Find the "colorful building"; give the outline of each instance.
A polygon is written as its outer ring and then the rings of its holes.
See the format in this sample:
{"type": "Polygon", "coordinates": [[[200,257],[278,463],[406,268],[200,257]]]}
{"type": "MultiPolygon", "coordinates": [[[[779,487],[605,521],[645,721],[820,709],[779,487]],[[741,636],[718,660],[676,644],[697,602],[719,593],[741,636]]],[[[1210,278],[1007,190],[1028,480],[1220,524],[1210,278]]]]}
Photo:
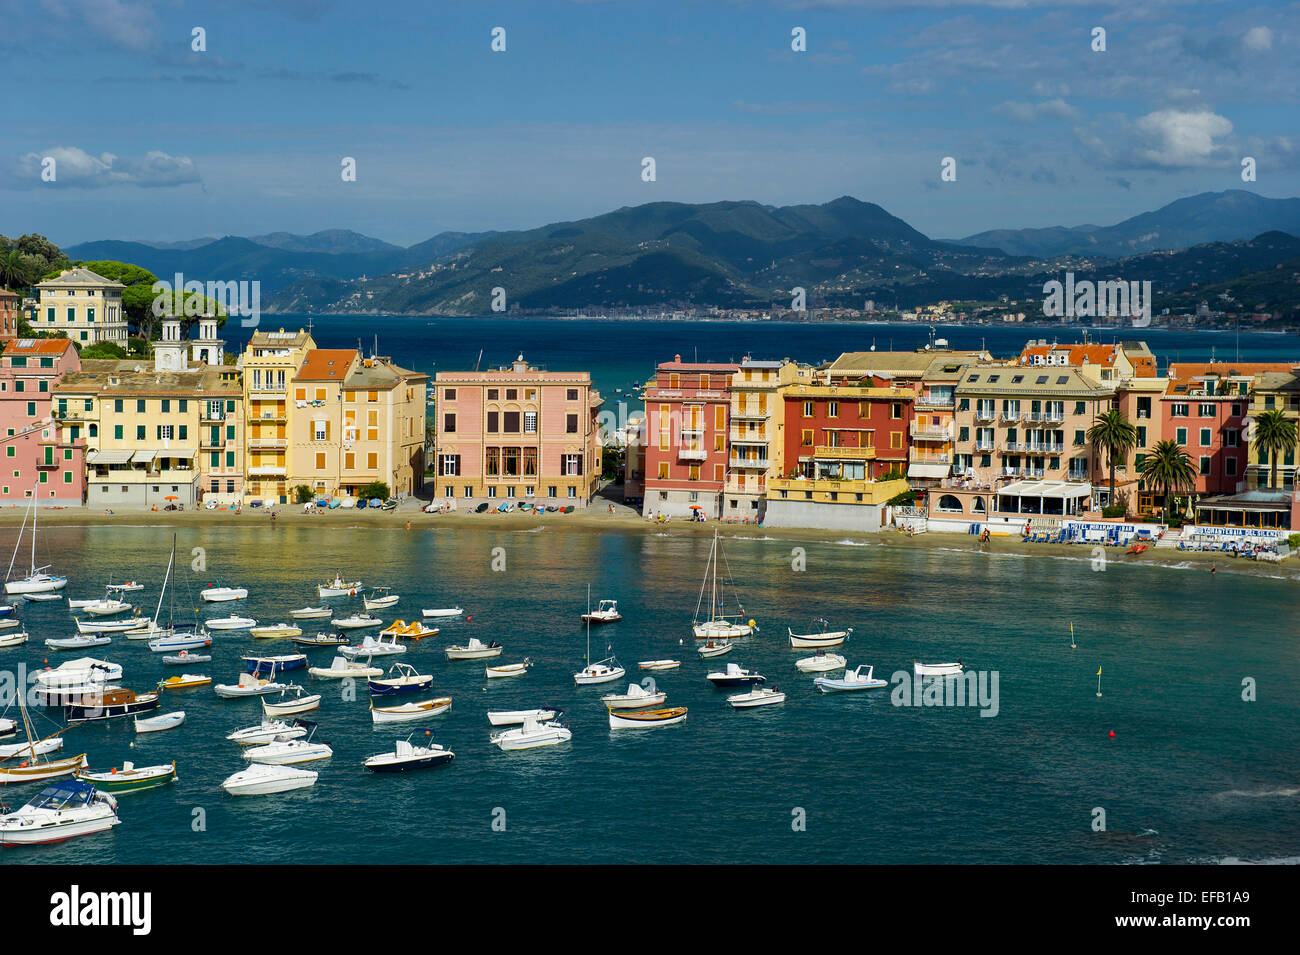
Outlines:
{"type": "Polygon", "coordinates": [[[59,332],[83,346],[103,342],[110,342],[125,347],[128,334],[128,324],[122,304],[122,292],[125,286],[118,282],[107,279],[83,267],[76,267],[61,272],[59,276],[42,281],[35,286],[39,299],[33,327],[39,332],[59,332]]]}
{"type": "Polygon", "coordinates": [[[251,500],[287,503],[289,499],[289,383],[298,373],[308,352],[317,346],[307,331],[287,332],[281,328],[271,332],[255,331],[241,358],[244,416],[247,427],[245,496],[251,500]]]}
{"type": "Polygon", "coordinates": [[[597,417],[603,400],[593,386],[588,372],[553,372],[528,364],[521,355],[511,365],[487,371],[439,372],[434,376],[436,398],[434,498],[455,498],[461,506],[525,501],[539,505],[586,506],[594,497],[601,471],[601,444],[597,417]]]}
{"type": "MultiPolygon", "coordinates": [[[[730,461],[728,439],[732,380],[741,367],[734,363],[683,362],[679,354],[672,361],[658,364],[655,379],[645,390],[647,419],[643,513],[687,518],[699,511],[711,519],[721,517],[730,461]]],[[[767,467],[753,457],[753,466],[742,470],[755,476],[767,467]]]]}
{"type": "Polygon", "coordinates": [[[762,361],[745,358],[731,379],[728,442],[728,466],[723,492],[721,515],[725,520],[759,522],[765,518],[767,483],[783,474],[785,406],[781,393],[785,386],[812,379],[813,369],[788,361],[762,361]]]}
{"type": "MultiPolygon", "coordinates": [[[[1300,367],[1282,371],[1266,371],[1255,374],[1249,412],[1251,418],[1257,418],[1266,412],[1281,411],[1285,417],[1297,421],[1300,432],[1300,367]]],[[[1248,450],[1247,481],[1249,489],[1280,490],[1291,490],[1295,488],[1297,462],[1300,458],[1300,447],[1294,446],[1272,457],[1250,437],[1248,450]],[[1277,475],[1275,488],[1271,474],[1276,456],[1277,475]]]]}
{"type": "Polygon", "coordinates": [[[0,286],[0,344],[17,337],[21,312],[21,296],[0,286]]]}
{"type": "Polygon", "coordinates": [[[66,339],[21,339],[4,342],[0,363],[0,428],[4,429],[3,471],[0,477],[0,502],[16,502],[36,498],[43,503],[65,506],[81,506],[85,493],[85,443],[79,429],[67,430],[60,426],[64,416],[54,397],[61,377],[80,370],[80,360],[72,342],[66,339]]]}

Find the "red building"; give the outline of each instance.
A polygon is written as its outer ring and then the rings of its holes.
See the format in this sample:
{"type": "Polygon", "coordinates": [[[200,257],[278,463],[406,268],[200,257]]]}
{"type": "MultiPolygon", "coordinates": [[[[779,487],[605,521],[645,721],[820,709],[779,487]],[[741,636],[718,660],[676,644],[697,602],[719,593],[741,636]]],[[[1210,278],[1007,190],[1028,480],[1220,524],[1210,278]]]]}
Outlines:
{"type": "Polygon", "coordinates": [[[655,383],[646,389],[645,472],[643,514],[662,513],[677,517],[689,517],[697,508],[714,520],[720,515],[728,464],[728,438],[731,378],[740,368],[734,363],[687,363],[677,354],[672,361],[658,365],[655,383]]]}
{"type": "Polygon", "coordinates": [[[20,314],[21,299],[19,295],[0,286],[0,343],[13,339],[17,337],[20,314]]]}
{"type": "Polygon", "coordinates": [[[828,385],[791,385],[783,390],[785,422],[783,461],[785,477],[815,481],[872,481],[892,472],[905,476],[909,451],[909,427],[915,393],[911,387],[893,387],[887,378],[871,376],[856,384],[828,385]]]}
{"type": "Polygon", "coordinates": [[[1161,431],[1164,438],[1173,440],[1186,452],[1197,472],[1195,494],[1232,494],[1245,487],[1249,443],[1244,436],[1245,418],[1249,413],[1250,403],[1251,376],[1247,374],[1236,377],[1215,375],[1194,374],[1187,377],[1171,377],[1161,400],[1161,431]]]}

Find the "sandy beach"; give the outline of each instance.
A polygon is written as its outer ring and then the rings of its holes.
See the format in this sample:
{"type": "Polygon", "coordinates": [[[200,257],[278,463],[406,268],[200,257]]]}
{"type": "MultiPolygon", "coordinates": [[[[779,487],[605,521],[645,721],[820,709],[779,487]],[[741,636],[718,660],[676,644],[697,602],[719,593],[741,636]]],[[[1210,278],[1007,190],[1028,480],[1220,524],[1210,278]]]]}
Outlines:
{"type": "MultiPolygon", "coordinates": [[[[696,523],[678,519],[663,525],[644,519],[631,507],[616,503],[612,512],[604,499],[570,514],[519,512],[502,514],[491,511],[479,514],[463,510],[445,514],[425,514],[421,509],[426,501],[410,498],[393,511],[356,509],[304,513],[301,505],[280,505],[272,511],[245,508],[242,512],[215,510],[158,511],[142,508],[119,508],[110,513],[82,508],[42,508],[39,517],[40,526],[153,526],[179,528],[197,526],[316,526],[338,530],[389,526],[403,532],[444,529],[486,529],[521,531],[543,528],[556,531],[709,536],[717,526],[728,536],[822,543],[841,541],[927,550],[981,552],[990,556],[1013,555],[1092,561],[1104,554],[1106,566],[1140,564],[1179,570],[1202,569],[1207,572],[1245,573],[1300,581],[1300,561],[1274,563],[1233,557],[1227,554],[1178,550],[1174,547],[1154,547],[1139,555],[1128,555],[1125,548],[1096,549],[1089,545],[1031,544],[1009,536],[994,536],[982,545],[971,535],[933,532],[911,535],[893,529],[874,534],[807,528],[776,528],[759,525],[696,523]]],[[[20,526],[27,510],[21,504],[0,509],[0,526],[20,526]]]]}

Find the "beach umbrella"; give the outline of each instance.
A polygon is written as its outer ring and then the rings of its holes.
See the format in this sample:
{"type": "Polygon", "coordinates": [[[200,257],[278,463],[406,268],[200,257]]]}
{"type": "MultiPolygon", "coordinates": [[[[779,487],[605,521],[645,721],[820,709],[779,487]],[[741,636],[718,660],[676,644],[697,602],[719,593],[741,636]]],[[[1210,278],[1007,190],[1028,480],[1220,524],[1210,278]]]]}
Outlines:
{"type": "Polygon", "coordinates": [[[175,495],[169,495],[165,497],[165,500],[170,501],[174,501],[179,500],[179,497],[175,495]]]}

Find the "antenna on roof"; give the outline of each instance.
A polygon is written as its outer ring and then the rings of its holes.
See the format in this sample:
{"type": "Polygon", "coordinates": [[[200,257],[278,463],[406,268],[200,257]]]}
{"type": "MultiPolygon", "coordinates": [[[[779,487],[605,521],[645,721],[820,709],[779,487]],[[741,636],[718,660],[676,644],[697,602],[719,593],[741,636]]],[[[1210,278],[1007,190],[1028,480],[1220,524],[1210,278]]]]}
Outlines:
{"type": "Polygon", "coordinates": [[[478,372],[481,361],[483,353],[482,348],[479,353],[478,360],[476,360],[475,371],[478,372]]]}

